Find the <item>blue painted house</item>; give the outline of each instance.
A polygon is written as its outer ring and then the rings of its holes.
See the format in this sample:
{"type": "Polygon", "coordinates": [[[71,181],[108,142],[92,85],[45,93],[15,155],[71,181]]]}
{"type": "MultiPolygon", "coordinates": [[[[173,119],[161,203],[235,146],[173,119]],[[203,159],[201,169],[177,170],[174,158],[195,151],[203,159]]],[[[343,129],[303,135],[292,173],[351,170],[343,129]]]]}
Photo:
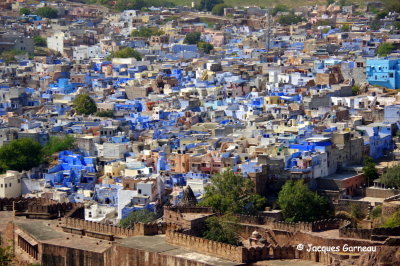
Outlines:
{"type": "Polygon", "coordinates": [[[400,59],[367,59],[366,73],[369,84],[374,85],[382,86],[391,89],[400,89],[400,59]]]}

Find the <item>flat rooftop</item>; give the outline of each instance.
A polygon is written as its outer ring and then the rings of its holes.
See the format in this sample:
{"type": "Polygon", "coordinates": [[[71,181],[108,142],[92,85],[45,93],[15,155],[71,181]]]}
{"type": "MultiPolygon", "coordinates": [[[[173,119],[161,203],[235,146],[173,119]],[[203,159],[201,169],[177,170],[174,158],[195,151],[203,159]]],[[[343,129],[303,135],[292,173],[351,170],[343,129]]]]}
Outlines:
{"type": "Polygon", "coordinates": [[[323,179],[327,179],[338,180],[342,180],[358,175],[358,173],[356,172],[345,172],[341,173],[336,173],[328,176],[322,177],[320,178],[323,179]]]}
{"type": "Polygon", "coordinates": [[[108,249],[112,246],[112,242],[95,238],[77,235],[72,234],[63,232],[61,227],[56,227],[59,225],[59,221],[55,220],[49,220],[43,221],[31,220],[25,219],[27,220],[15,221],[16,226],[17,225],[32,237],[38,241],[42,243],[51,244],[57,246],[61,246],[76,249],[99,253],[102,253],[108,249]]]}
{"type": "Polygon", "coordinates": [[[203,254],[190,250],[185,249],[181,247],[170,244],[165,241],[165,235],[156,235],[154,236],[139,236],[131,237],[123,239],[117,241],[118,244],[122,246],[136,249],[159,253],[196,261],[202,262],[207,264],[225,266],[238,265],[242,264],[229,261],[203,254]]]}

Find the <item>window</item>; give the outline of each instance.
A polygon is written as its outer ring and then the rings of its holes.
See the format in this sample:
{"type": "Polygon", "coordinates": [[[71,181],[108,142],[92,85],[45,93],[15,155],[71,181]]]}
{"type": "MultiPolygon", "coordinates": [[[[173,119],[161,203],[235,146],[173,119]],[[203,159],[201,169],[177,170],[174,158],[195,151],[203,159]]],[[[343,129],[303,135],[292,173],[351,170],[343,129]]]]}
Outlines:
{"type": "Polygon", "coordinates": [[[3,184],[1,184],[1,188],[3,188],[3,184]]]}
{"type": "Polygon", "coordinates": [[[9,187],[13,186],[12,185],[12,183],[9,183],[9,187]]]}
{"type": "Polygon", "coordinates": [[[5,188],[7,188],[7,184],[5,184],[5,188]]]}
{"type": "Polygon", "coordinates": [[[141,194],[141,189],[138,189],[138,193],[141,194]]]}
{"type": "Polygon", "coordinates": [[[393,73],[389,73],[389,78],[393,78],[394,77],[393,73]]]}

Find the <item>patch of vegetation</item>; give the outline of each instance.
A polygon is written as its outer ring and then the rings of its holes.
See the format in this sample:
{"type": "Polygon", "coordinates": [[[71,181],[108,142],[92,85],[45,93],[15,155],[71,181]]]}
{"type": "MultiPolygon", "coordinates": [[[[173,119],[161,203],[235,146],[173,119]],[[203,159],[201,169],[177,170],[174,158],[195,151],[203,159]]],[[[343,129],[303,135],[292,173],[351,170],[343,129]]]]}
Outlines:
{"type": "Polygon", "coordinates": [[[365,176],[366,176],[368,185],[373,183],[372,182],[376,179],[380,177],[376,168],[376,165],[371,157],[367,156],[364,160],[364,165],[362,169],[365,176]]]}
{"type": "Polygon", "coordinates": [[[396,210],[389,218],[387,218],[381,226],[383,228],[392,228],[400,226],[400,210],[396,210]]]}
{"type": "Polygon", "coordinates": [[[375,207],[371,210],[370,215],[371,218],[376,219],[382,216],[382,207],[383,206],[379,205],[375,207]]]}
{"type": "Polygon", "coordinates": [[[303,21],[305,21],[304,17],[295,15],[294,14],[290,14],[288,15],[283,15],[278,18],[278,23],[284,26],[292,25],[295,24],[299,23],[303,21]]]}
{"type": "Polygon", "coordinates": [[[43,155],[42,146],[37,142],[31,139],[27,138],[23,138],[14,140],[0,148],[0,167],[1,171],[11,170],[18,171],[29,170],[40,165],[43,161],[43,155]]]}
{"type": "Polygon", "coordinates": [[[185,37],[184,42],[186,44],[192,44],[190,45],[196,44],[200,41],[201,33],[199,32],[192,32],[188,33],[185,37]]]}
{"type": "Polygon", "coordinates": [[[258,210],[262,210],[266,203],[266,198],[254,193],[254,184],[250,179],[234,173],[232,170],[228,170],[221,173],[213,175],[211,178],[211,185],[207,186],[202,201],[198,204],[201,206],[207,206],[212,207],[216,210],[225,213],[256,214],[258,210]]]}
{"type": "Polygon", "coordinates": [[[154,221],[157,217],[155,213],[150,211],[146,209],[144,209],[140,210],[131,212],[128,216],[120,221],[120,226],[125,228],[129,228],[135,223],[146,223],[154,221]]]}
{"type": "Polygon", "coordinates": [[[310,222],[319,220],[328,216],[329,214],[329,207],[327,201],[321,196],[314,192],[310,191],[304,181],[302,180],[295,181],[289,180],[283,186],[281,190],[278,195],[278,200],[277,202],[281,209],[285,220],[289,222],[297,222],[301,221],[310,222]]]}
{"type": "Polygon", "coordinates": [[[197,45],[198,48],[203,49],[206,54],[209,54],[214,48],[215,47],[211,44],[207,42],[198,42],[197,45]]]}
{"type": "Polygon", "coordinates": [[[377,55],[380,56],[384,57],[385,56],[389,55],[395,48],[393,44],[389,43],[383,43],[378,47],[377,51],[377,55]]]}
{"type": "Polygon", "coordinates": [[[47,39],[43,37],[39,36],[35,36],[33,37],[34,45],[37,46],[42,47],[46,47],[47,45],[47,39]]]}
{"type": "Polygon", "coordinates": [[[134,37],[142,37],[149,38],[152,36],[160,36],[166,34],[161,30],[160,30],[156,27],[143,27],[138,30],[136,30],[132,31],[131,36],[134,37]]]}
{"type": "Polygon", "coordinates": [[[217,216],[213,216],[206,219],[206,228],[203,234],[203,237],[210,240],[224,243],[232,245],[239,245],[239,239],[237,234],[238,230],[237,218],[231,214],[227,214],[219,217],[217,216]]]}
{"type": "Polygon", "coordinates": [[[106,110],[102,111],[98,111],[96,114],[96,116],[102,117],[106,117],[113,118],[114,116],[114,111],[112,110],[106,110]]]}
{"type": "Polygon", "coordinates": [[[35,12],[35,14],[43,18],[48,18],[53,19],[58,17],[58,11],[56,9],[46,6],[44,7],[38,8],[35,12]]]}
{"type": "Polygon", "coordinates": [[[62,137],[54,136],[50,137],[50,139],[48,143],[43,147],[43,152],[45,156],[50,156],[55,153],[66,150],[69,150],[73,148],[75,143],[75,138],[71,135],[67,135],[62,137]]]}
{"type": "Polygon", "coordinates": [[[396,166],[389,167],[385,173],[381,176],[380,181],[382,183],[387,187],[391,187],[400,188],[400,165],[394,165],[396,166]]]}
{"type": "Polygon", "coordinates": [[[228,8],[229,7],[228,5],[224,3],[220,3],[220,4],[215,5],[212,9],[211,11],[213,15],[222,16],[224,15],[224,8],[228,8]]]}
{"type": "Polygon", "coordinates": [[[21,8],[19,11],[21,15],[30,15],[31,14],[31,10],[28,8],[21,8]]]}
{"type": "Polygon", "coordinates": [[[200,0],[200,2],[198,6],[197,5],[197,9],[205,11],[212,11],[212,10],[215,6],[219,4],[223,4],[225,2],[222,0],[200,0]]]}
{"type": "Polygon", "coordinates": [[[134,58],[139,61],[142,59],[142,55],[133,48],[129,47],[124,47],[117,51],[111,53],[111,55],[107,57],[107,60],[111,60],[113,58],[134,58]]]}
{"type": "Polygon", "coordinates": [[[97,111],[97,106],[95,101],[87,94],[80,94],[75,98],[73,102],[73,106],[75,110],[77,113],[78,114],[88,115],[93,114],[97,111]]]}

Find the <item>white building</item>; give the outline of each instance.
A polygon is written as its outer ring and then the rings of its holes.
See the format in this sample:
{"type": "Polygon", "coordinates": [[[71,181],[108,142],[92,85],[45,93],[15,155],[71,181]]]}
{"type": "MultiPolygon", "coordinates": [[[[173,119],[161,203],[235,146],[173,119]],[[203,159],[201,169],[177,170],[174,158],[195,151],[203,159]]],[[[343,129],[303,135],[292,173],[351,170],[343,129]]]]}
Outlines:
{"type": "Polygon", "coordinates": [[[113,220],[116,216],[117,212],[115,207],[107,206],[100,205],[96,203],[92,203],[94,204],[89,204],[85,206],[85,220],[89,221],[98,222],[105,222],[113,220]]]}
{"type": "Polygon", "coordinates": [[[18,197],[22,195],[22,191],[21,186],[22,188],[21,181],[21,176],[22,174],[17,171],[13,171],[9,170],[4,174],[0,175],[0,196],[1,198],[5,198],[18,197]]]}
{"type": "Polygon", "coordinates": [[[47,47],[52,50],[57,51],[61,53],[63,53],[64,49],[64,44],[65,34],[62,32],[58,32],[53,35],[47,38],[47,47]]]}

